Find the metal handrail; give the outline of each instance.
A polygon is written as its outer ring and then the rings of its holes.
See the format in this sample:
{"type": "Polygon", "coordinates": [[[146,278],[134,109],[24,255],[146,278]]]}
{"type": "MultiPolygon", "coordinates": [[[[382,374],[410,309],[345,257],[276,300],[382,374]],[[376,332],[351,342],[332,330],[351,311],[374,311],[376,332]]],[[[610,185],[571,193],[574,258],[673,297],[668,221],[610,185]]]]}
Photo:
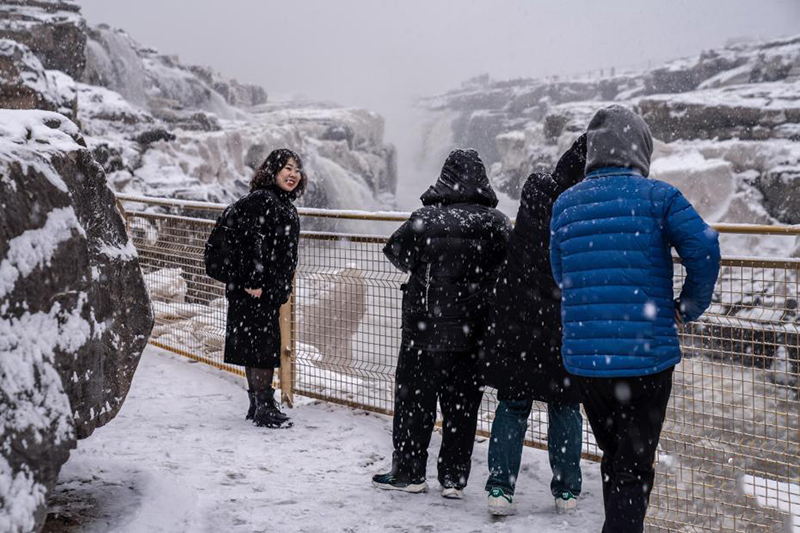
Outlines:
{"type": "MultiPolygon", "coordinates": [[[[335,210],[299,207],[297,213],[301,216],[320,218],[328,218],[354,220],[363,220],[397,222],[405,222],[409,217],[411,212],[391,211],[379,211],[375,212],[359,210],[335,210]]],[[[193,201],[123,194],[115,194],[118,200],[123,201],[156,205],[215,211],[222,211],[228,206],[225,204],[193,201]]]]}
{"type": "MultiPolygon", "coordinates": [[[[337,210],[299,207],[298,214],[305,217],[340,219],[349,220],[366,220],[388,222],[405,222],[410,216],[411,212],[393,211],[382,211],[374,212],[358,210],[337,210]]],[[[800,236],[800,225],[776,225],[717,223],[710,226],[720,233],[733,234],[776,235],[795,236],[800,236]]],[[[122,201],[155,205],[207,210],[212,211],[222,211],[228,205],[224,204],[144,196],[116,193],[117,200],[122,201]]]]}

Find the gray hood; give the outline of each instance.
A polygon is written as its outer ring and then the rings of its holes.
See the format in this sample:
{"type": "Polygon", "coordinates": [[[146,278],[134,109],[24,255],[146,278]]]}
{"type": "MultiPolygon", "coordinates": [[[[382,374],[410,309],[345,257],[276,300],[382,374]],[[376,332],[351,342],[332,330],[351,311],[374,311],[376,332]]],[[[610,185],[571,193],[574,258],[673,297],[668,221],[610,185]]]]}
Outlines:
{"type": "Polygon", "coordinates": [[[639,172],[646,178],[649,174],[650,161],[653,148],[652,138],[649,127],[641,117],[628,109],[618,105],[612,105],[597,112],[591,120],[587,129],[587,151],[585,171],[587,175],[591,172],[602,168],[615,167],[631,168],[639,172]]]}

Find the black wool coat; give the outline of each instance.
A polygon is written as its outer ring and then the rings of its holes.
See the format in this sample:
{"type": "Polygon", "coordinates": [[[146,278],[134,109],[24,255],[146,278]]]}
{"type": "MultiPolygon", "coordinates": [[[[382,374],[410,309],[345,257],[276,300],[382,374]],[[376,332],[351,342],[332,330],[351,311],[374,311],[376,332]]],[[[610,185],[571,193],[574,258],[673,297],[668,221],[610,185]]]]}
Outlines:
{"type": "Polygon", "coordinates": [[[473,150],[455,150],[448,158],[437,182],[421,198],[424,207],[413,212],[410,218],[390,238],[384,249],[384,254],[399,269],[410,274],[408,282],[403,285],[402,324],[402,346],[433,352],[477,352],[479,334],[486,324],[488,298],[504,256],[510,227],[509,219],[495,208],[497,199],[488,181],[483,164],[473,150]]]}
{"type": "Polygon", "coordinates": [[[292,195],[274,185],[252,192],[238,201],[234,208],[235,223],[236,275],[226,291],[228,306],[224,358],[225,363],[260,368],[273,368],[279,366],[281,341],[279,319],[279,308],[291,295],[293,278],[298,259],[299,221],[297,211],[292,202],[292,195]],[[244,288],[253,289],[262,288],[262,296],[256,299],[245,292],[244,288]]]}
{"type": "Polygon", "coordinates": [[[531,399],[548,402],[577,403],[581,400],[577,386],[564,368],[561,353],[562,334],[561,330],[560,301],[561,295],[551,271],[549,250],[552,207],[559,195],[583,179],[586,147],[585,136],[581,136],[559,161],[553,174],[535,173],[528,177],[523,187],[516,223],[510,237],[506,258],[500,270],[489,312],[489,323],[481,340],[486,384],[497,388],[500,399],[531,399]]]}

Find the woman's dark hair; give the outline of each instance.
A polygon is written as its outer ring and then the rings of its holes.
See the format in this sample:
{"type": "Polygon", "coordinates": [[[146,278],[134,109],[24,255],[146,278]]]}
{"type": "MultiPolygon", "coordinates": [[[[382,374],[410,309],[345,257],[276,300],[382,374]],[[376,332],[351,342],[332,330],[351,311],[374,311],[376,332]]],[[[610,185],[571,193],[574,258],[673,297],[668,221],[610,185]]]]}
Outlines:
{"type": "Polygon", "coordinates": [[[278,174],[286,165],[290,159],[294,159],[299,169],[300,180],[294,190],[290,194],[291,198],[295,199],[301,196],[305,190],[307,178],[301,159],[294,151],[287,149],[276,149],[271,152],[253,175],[250,182],[250,191],[277,186],[275,180],[278,174]]]}

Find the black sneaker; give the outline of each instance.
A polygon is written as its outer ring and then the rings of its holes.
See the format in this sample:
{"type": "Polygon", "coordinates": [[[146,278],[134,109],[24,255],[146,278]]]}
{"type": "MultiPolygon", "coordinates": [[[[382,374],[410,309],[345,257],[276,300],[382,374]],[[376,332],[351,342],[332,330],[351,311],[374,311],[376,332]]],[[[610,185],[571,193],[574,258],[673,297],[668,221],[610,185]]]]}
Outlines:
{"type": "Polygon", "coordinates": [[[443,479],[440,479],[440,483],[442,488],[441,493],[442,497],[449,499],[462,499],[464,495],[464,489],[467,481],[462,477],[457,481],[450,476],[445,475],[443,479]]]}
{"type": "Polygon", "coordinates": [[[427,492],[428,486],[424,478],[413,480],[396,475],[390,471],[389,473],[379,474],[372,476],[372,482],[373,486],[385,490],[395,490],[413,493],[418,493],[427,492]]]}
{"type": "Polygon", "coordinates": [[[443,486],[441,492],[442,497],[448,499],[463,499],[464,495],[464,488],[453,485],[451,486],[443,486]]]}

